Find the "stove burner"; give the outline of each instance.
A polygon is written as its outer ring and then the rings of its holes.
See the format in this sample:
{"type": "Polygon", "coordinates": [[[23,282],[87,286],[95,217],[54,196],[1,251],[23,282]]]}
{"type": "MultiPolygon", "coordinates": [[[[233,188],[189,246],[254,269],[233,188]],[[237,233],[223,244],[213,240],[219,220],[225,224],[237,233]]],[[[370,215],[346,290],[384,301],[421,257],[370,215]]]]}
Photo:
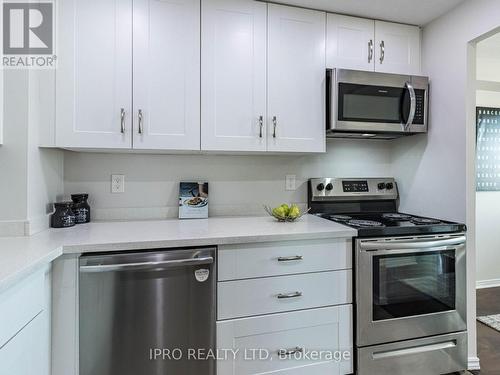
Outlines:
{"type": "Polygon", "coordinates": [[[440,220],[428,218],[414,217],[411,220],[411,222],[417,225],[424,225],[437,224],[441,222],[440,220]]]}
{"type": "Polygon", "coordinates": [[[386,213],[382,214],[382,217],[390,220],[399,221],[403,221],[410,220],[412,217],[409,215],[397,213],[386,213]]]}
{"type": "Polygon", "coordinates": [[[347,221],[352,219],[352,217],[351,216],[343,215],[332,215],[328,217],[332,219],[332,220],[343,221],[347,221]]]}
{"type": "Polygon", "coordinates": [[[375,227],[380,227],[385,226],[381,223],[376,221],[370,220],[350,220],[346,223],[353,226],[364,228],[375,227]]]}

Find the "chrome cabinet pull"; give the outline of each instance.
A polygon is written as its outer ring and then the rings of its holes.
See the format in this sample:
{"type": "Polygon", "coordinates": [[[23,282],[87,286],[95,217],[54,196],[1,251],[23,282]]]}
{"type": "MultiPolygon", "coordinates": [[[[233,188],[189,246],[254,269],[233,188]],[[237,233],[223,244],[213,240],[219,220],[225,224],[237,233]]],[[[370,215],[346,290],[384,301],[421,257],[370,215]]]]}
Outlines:
{"type": "Polygon", "coordinates": [[[277,117],[275,116],[274,115],[272,119],[273,125],[273,138],[276,138],[276,134],[277,122],[277,117]]]}
{"type": "Polygon", "coordinates": [[[371,38],[370,41],[368,43],[368,63],[370,63],[372,61],[373,57],[374,48],[373,44],[373,40],[371,38]]]}
{"type": "Polygon", "coordinates": [[[291,256],[279,257],[277,258],[278,262],[283,262],[296,261],[303,260],[303,256],[299,255],[294,255],[296,256],[291,256]]]}
{"type": "Polygon", "coordinates": [[[303,348],[297,346],[297,347],[289,349],[281,349],[277,351],[277,354],[281,357],[289,356],[293,355],[297,353],[301,353],[303,352],[303,348]]]}
{"type": "Polygon", "coordinates": [[[143,114],[142,109],[139,109],[138,112],[138,132],[139,134],[143,134],[143,114]]]}
{"type": "Polygon", "coordinates": [[[385,56],[385,42],[382,40],[380,44],[380,49],[381,53],[380,58],[380,64],[382,64],[384,60],[385,56]]]}
{"type": "Polygon", "coordinates": [[[263,115],[259,116],[259,129],[260,127],[259,133],[259,137],[262,138],[263,138],[263,116],[261,116],[263,115]]]}
{"type": "Polygon", "coordinates": [[[287,293],[281,293],[277,295],[277,298],[280,299],[285,299],[301,297],[303,295],[302,292],[296,291],[297,292],[287,293]]]}
{"type": "Polygon", "coordinates": [[[124,134],[125,132],[125,109],[123,108],[121,108],[121,112],[120,116],[121,122],[121,133],[124,134]]]}

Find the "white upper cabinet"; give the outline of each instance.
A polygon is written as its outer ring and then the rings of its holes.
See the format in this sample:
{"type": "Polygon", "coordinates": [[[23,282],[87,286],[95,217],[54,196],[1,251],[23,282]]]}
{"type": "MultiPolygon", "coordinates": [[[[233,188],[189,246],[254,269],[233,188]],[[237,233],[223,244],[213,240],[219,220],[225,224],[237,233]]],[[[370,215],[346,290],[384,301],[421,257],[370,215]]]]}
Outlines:
{"type": "Polygon", "coordinates": [[[419,27],[379,21],[375,21],[375,70],[379,72],[402,74],[420,74],[420,40],[421,40],[419,27]]]}
{"type": "Polygon", "coordinates": [[[374,61],[374,30],[375,24],[373,20],[359,18],[334,14],[327,14],[327,68],[342,68],[349,69],[373,71],[375,66],[374,61]]]}
{"type": "Polygon", "coordinates": [[[244,151],[266,151],[266,27],[267,7],[265,3],[252,1],[216,0],[203,0],[202,5],[202,39],[201,43],[202,59],[201,141],[203,150],[244,151]]]}
{"type": "Polygon", "coordinates": [[[200,150],[200,0],[134,0],[133,50],[133,148],[139,149],[200,150]]]}
{"type": "Polygon", "coordinates": [[[325,90],[326,48],[325,44],[326,14],[322,12],[284,6],[269,4],[268,11],[268,151],[298,152],[324,152],[326,147],[325,134],[325,90]]]}
{"type": "Polygon", "coordinates": [[[56,143],[57,147],[120,148],[130,148],[132,144],[132,128],[131,124],[132,92],[132,0],[64,0],[59,3],[59,29],[64,31],[59,34],[58,68],[56,74],[56,143]]]}
{"type": "Polygon", "coordinates": [[[327,14],[327,68],[339,68],[399,74],[420,74],[420,31],[419,27],[333,14],[327,14]]]}

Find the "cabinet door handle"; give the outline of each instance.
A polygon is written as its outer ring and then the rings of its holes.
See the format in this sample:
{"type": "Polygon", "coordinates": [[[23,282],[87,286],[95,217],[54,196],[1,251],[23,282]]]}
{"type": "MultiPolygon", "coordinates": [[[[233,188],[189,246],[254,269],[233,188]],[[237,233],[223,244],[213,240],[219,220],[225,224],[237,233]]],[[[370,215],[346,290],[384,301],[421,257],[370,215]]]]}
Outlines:
{"type": "Polygon", "coordinates": [[[142,109],[139,109],[138,112],[138,132],[139,134],[143,134],[143,114],[142,109]]]}
{"type": "Polygon", "coordinates": [[[303,256],[299,255],[294,255],[296,256],[289,256],[279,257],[277,258],[278,262],[283,262],[296,261],[303,260],[303,256]]]}
{"type": "Polygon", "coordinates": [[[301,297],[303,295],[302,292],[298,291],[290,293],[281,293],[277,295],[277,298],[280,299],[285,299],[301,297]]]}
{"type": "Polygon", "coordinates": [[[380,44],[380,54],[381,52],[380,59],[380,64],[382,64],[384,60],[385,56],[385,42],[382,40],[380,44]]]}
{"type": "Polygon", "coordinates": [[[120,121],[121,119],[121,133],[124,134],[125,132],[125,109],[123,108],[121,108],[120,121]]]}
{"type": "Polygon", "coordinates": [[[373,51],[374,53],[373,45],[373,41],[371,38],[370,41],[368,43],[368,63],[370,63],[372,61],[373,57],[373,51]]]}
{"type": "Polygon", "coordinates": [[[275,116],[274,115],[272,119],[273,125],[273,138],[276,138],[276,134],[277,122],[277,117],[275,116]]]}
{"type": "Polygon", "coordinates": [[[263,116],[261,116],[263,115],[259,116],[259,137],[262,138],[263,138],[263,116]]]}
{"type": "Polygon", "coordinates": [[[297,347],[289,349],[281,349],[277,351],[277,354],[281,357],[289,356],[293,355],[297,353],[301,353],[303,352],[303,348],[297,346],[297,347]]]}

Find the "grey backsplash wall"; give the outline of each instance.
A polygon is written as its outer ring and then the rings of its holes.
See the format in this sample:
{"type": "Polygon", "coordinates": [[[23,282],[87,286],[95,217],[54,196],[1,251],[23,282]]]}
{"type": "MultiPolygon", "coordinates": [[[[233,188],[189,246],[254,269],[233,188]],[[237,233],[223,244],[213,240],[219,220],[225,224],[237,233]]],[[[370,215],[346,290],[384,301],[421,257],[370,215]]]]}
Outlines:
{"type": "Polygon", "coordinates": [[[254,215],[265,214],[262,208],[263,204],[276,205],[283,202],[307,204],[307,179],[311,177],[326,176],[343,176],[347,177],[368,176],[391,176],[391,147],[388,141],[328,140],[327,153],[316,155],[158,155],[87,153],[65,152],[64,167],[64,190],[68,198],[71,193],[88,192],[95,219],[102,220],[141,219],[153,219],[177,216],[178,192],[179,181],[209,181],[210,199],[209,207],[211,216],[230,215],[254,215]],[[125,193],[113,195],[110,191],[110,174],[125,174],[125,193]],[[297,179],[297,191],[285,191],[285,178],[286,174],[295,174],[297,179]]]}

